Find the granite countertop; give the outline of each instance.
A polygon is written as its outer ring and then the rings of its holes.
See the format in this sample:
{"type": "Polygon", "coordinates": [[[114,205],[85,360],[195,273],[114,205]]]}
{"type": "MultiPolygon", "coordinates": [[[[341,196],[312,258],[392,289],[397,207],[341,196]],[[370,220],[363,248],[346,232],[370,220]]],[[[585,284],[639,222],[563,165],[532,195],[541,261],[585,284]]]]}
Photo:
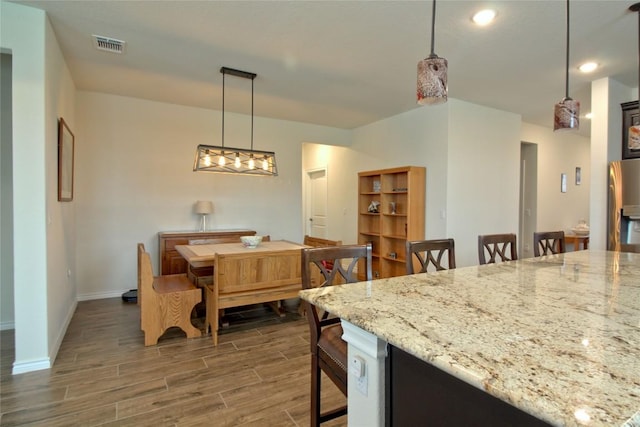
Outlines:
{"type": "Polygon", "coordinates": [[[640,254],[588,250],[503,263],[357,283],[334,287],[301,291],[302,298],[381,338],[391,344],[553,425],[640,426],[640,254]]]}

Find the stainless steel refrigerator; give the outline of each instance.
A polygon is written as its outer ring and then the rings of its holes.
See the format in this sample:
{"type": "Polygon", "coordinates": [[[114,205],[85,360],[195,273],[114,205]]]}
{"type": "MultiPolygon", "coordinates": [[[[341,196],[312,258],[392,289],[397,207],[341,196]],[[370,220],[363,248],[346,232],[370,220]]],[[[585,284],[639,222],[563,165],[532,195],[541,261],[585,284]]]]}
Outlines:
{"type": "Polygon", "coordinates": [[[640,252],[640,159],[629,159],[620,161],[610,162],[609,169],[608,222],[608,242],[607,246],[609,250],[619,250],[627,252],[640,252]]]}

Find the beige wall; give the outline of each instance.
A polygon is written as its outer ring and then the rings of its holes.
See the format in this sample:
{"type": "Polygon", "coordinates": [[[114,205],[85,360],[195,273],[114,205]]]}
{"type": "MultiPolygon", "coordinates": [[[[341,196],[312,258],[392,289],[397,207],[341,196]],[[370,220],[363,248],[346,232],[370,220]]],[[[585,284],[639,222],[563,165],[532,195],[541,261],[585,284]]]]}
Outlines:
{"type": "MultiPolygon", "coordinates": [[[[91,299],[118,296],[123,292],[136,287],[136,243],[143,242],[152,255],[154,270],[158,272],[157,233],[161,231],[197,230],[199,217],[193,213],[193,204],[198,200],[212,200],[215,212],[209,217],[209,227],[217,229],[248,228],[275,238],[302,242],[301,177],[302,142],[347,144],[350,132],[326,127],[256,117],[254,121],[254,148],[276,151],[279,176],[271,178],[192,172],[195,149],[198,144],[220,145],[221,112],[97,93],[79,92],[77,96],[78,139],[76,181],[77,247],[76,255],[78,299],[91,299]]],[[[225,112],[225,146],[250,148],[250,120],[248,116],[225,112]]]]}
{"type": "MultiPolygon", "coordinates": [[[[570,231],[582,218],[589,223],[589,194],[591,186],[590,159],[590,143],[589,139],[572,132],[554,132],[549,128],[523,123],[522,128],[522,141],[536,143],[538,147],[538,175],[537,184],[538,188],[537,207],[537,230],[549,231],[556,230],[570,231]],[[560,192],[560,176],[563,172],[567,174],[567,193],[560,192]],[[576,186],[575,175],[576,166],[581,168],[581,184],[576,186]]],[[[590,123],[582,123],[583,127],[590,123]]]]}
{"type": "Polygon", "coordinates": [[[18,373],[48,368],[54,360],[75,307],[76,297],[74,262],[75,256],[75,221],[72,203],[63,205],[57,202],[57,119],[62,116],[74,126],[75,88],[51,27],[43,11],[2,1],[0,5],[2,30],[0,39],[2,49],[12,56],[12,90],[13,94],[12,115],[12,151],[13,163],[11,169],[13,184],[13,281],[8,284],[3,280],[2,286],[13,286],[13,298],[16,353],[13,371],[18,373]]]}
{"type": "Polygon", "coordinates": [[[13,255],[13,212],[12,143],[12,114],[11,110],[12,98],[11,80],[12,76],[12,56],[7,53],[0,53],[0,168],[0,288],[0,330],[14,329],[14,293],[13,284],[14,280],[13,267],[14,260],[13,255]]]}
{"type": "Polygon", "coordinates": [[[426,166],[427,170],[426,209],[426,238],[455,237],[457,261],[460,266],[477,264],[477,235],[487,233],[518,232],[520,143],[525,140],[539,145],[538,199],[540,207],[538,225],[542,229],[568,229],[582,218],[588,219],[590,175],[588,139],[571,133],[555,133],[550,129],[522,123],[518,115],[453,99],[443,106],[419,108],[354,130],[353,143],[350,147],[335,147],[306,144],[303,150],[303,163],[305,170],[327,166],[330,196],[329,237],[353,244],[357,239],[357,171],[408,165],[426,166]],[[565,171],[569,176],[568,193],[559,192],[559,171],[565,171]],[[582,167],[582,186],[575,186],[572,175],[577,165],[582,167]]]}
{"type": "Polygon", "coordinates": [[[73,315],[76,305],[77,286],[76,282],[77,270],[75,262],[76,250],[76,205],[75,200],[71,202],[59,202],[57,197],[58,189],[58,152],[57,148],[58,132],[58,119],[62,117],[73,133],[77,127],[75,115],[75,86],[48,19],[46,25],[46,49],[45,53],[46,65],[45,85],[46,89],[46,112],[45,117],[46,145],[45,156],[46,172],[47,276],[47,302],[49,353],[54,360],[62,341],[67,327],[73,315]]]}
{"type": "Polygon", "coordinates": [[[456,266],[478,265],[477,238],[478,234],[509,233],[518,233],[519,193],[520,131],[521,119],[518,115],[453,99],[450,103],[449,132],[448,178],[447,197],[448,235],[456,240],[456,266]]]}

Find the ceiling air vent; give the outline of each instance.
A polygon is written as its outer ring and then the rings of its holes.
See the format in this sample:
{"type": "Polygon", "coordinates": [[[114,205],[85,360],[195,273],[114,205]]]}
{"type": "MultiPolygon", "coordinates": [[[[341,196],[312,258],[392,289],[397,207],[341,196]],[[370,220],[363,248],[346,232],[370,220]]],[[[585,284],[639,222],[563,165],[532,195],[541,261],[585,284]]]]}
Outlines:
{"type": "Polygon", "coordinates": [[[127,42],[120,40],[111,38],[97,35],[93,35],[93,43],[95,48],[99,50],[120,54],[124,53],[125,43],[127,42]]]}

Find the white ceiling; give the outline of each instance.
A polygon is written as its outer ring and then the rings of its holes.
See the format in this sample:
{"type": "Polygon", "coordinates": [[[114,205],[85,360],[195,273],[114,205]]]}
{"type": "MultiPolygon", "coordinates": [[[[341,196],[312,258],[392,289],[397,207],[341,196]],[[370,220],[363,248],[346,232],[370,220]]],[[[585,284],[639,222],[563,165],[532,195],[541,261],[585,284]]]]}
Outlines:
{"type": "MultiPolygon", "coordinates": [[[[46,10],[78,90],[94,91],[212,109],[221,109],[222,77],[218,69],[225,66],[255,73],[255,115],[350,129],[418,107],[415,102],[416,63],[430,53],[431,1],[26,1],[18,3],[46,10]],[[125,54],[120,55],[98,51],[92,46],[92,33],[127,41],[125,54]]],[[[563,98],[565,86],[565,2],[561,0],[460,1],[442,0],[437,3],[435,52],[449,61],[449,97],[521,114],[524,121],[552,127],[554,104],[563,98]],[[469,19],[474,12],[488,5],[499,11],[496,22],[488,27],[477,27],[469,19]]],[[[638,14],[627,10],[634,1],[608,0],[572,0],[571,9],[570,96],[582,103],[582,116],[590,110],[590,81],[609,76],[629,87],[638,87],[638,14]],[[597,61],[601,68],[589,75],[580,74],[576,66],[587,60],[597,61]]],[[[227,76],[225,111],[250,112],[250,81],[227,76]]],[[[581,133],[589,135],[589,120],[581,120],[581,133]]]]}

